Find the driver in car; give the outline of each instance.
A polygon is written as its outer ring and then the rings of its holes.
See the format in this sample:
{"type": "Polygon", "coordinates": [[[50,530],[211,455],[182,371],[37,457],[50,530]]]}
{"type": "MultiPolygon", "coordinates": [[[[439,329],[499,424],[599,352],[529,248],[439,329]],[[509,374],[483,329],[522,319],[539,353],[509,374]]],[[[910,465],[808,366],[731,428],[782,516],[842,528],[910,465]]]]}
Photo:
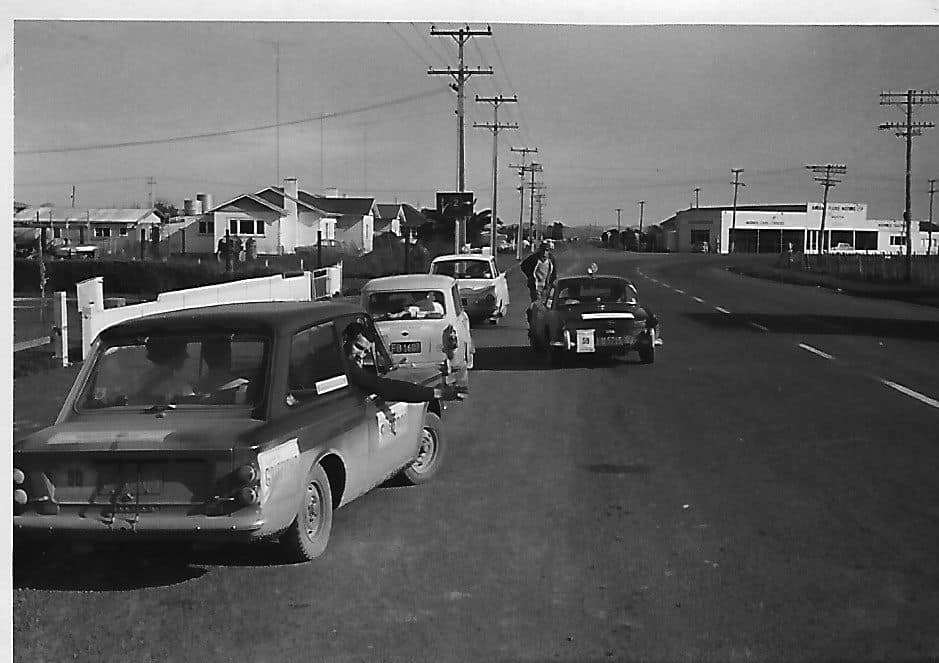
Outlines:
{"type": "Polygon", "coordinates": [[[352,322],[346,328],[343,334],[343,350],[349,365],[348,376],[351,383],[368,393],[375,394],[384,401],[421,402],[436,400],[452,401],[460,400],[467,391],[465,387],[447,384],[430,387],[406,381],[381,377],[365,368],[365,359],[373,354],[373,346],[367,335],[367,330],[361,323],[352,322]]]}

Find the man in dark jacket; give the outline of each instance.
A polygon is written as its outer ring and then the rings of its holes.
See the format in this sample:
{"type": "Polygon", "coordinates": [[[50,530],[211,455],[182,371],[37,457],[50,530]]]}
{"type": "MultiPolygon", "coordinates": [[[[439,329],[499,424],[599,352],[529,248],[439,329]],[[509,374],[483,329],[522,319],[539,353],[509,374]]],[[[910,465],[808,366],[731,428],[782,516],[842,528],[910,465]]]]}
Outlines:
{"type": "Polygon", "coordinates": [[[381,377],[364,368],[364,360],[372,351],[372,345],[367,337],[365,327],[356,321],[348,325],[343,334],[343,351],[349,362],[348,375],[351,383],[369,393],[374,393],[384,401],[421,402],[436,400],[460,400],[467,389],[461,386],[444,384],[433,387],[421,385],[406,381],[381,377]]]}
{"type": "Polygon", "coordinates": [[[545,288],[556,280],[556,266],[547,243],[543,242],[539,247],[538,251],[525,258],[520,265],[520,269],[526,277],[530,296],[532,303],[540,298],[545,288]]]}

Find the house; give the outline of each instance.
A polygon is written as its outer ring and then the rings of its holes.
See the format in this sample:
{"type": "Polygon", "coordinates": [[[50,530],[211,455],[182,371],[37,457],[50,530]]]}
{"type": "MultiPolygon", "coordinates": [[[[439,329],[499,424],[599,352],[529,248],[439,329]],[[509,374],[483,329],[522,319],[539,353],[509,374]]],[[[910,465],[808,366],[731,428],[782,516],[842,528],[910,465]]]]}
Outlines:
{"type": "Polygon", "coordinates": [[[343,244],[363,252],[371,252],[373,231],[372,198],[345,198],[318,196],[299,190],[296,178],[285,178],[282,187],[271,186],[254,193],[243,194],[205,211],[198,232],[212,238],[212,251],[226,235],[255,241],[258,254],[294,253],[298,247],[316,246],[319,237],[326,245],[343,244]]]}
{"type": "Polygon", "coordinates": [[[146,243],[158,236],[161,219],[155,209],[121,208],[57,208],[53,206],[27,207],[14,214],[14,228],[46,228],[46,242],[55,245],[97,245],[99,256],[124,257],[137,257],[140,253],[142,243],[146,243]]]}
{"type": "Polygon", "coordinates": [[[376,204],[375,207],[376,214],[374,218],[374,231],[375,235],[390,233],[401,236],[401,223],[403,218],[402,205],[398,204],[376,204]]]}

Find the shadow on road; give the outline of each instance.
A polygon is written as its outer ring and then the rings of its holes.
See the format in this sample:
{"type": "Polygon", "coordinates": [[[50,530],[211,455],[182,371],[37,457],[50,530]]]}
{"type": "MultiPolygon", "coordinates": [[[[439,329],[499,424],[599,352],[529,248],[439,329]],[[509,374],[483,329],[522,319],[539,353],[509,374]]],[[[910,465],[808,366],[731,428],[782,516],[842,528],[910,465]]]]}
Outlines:
{"type": "Polygon", "coordinates": [[[52,591],[129,591],[143,588],[169,586],[182,583],[203,576],[208,570],[192,564],[191,556],[184,550],[149,551],[137,546],[129,546],[122,549],[110,549],[98,550],[92,553],[72,553],[68,549],[42,551],[38,549],[26,549],[14,552],[13,573],[13,585],[15,589],[30,589],[52,591]]]}
{"type": "Polygon", "coordinates": [[[479,371],[550,371],[563,370],[569,368],[581,368],[592,369],[607,368],[629,364],[640,364],[638,357],[631,354],[625,359],[615,357],[583,355],[565,357],[562,367],[553,367],[545,354],[536,354],[529,346],[510,346],[508,347],[477,347],[475,357],[474,372],[479,371]]]}
{"type": "Polygon", "coordinates": [[[939,320],[908,320],[885,318],[871,318],[818,315],[741,313],[736,311],[731,315],[719,313],[685,313],[684,315],[696,322],[715,328],[726,329],[748,327],[751,321],[764,326],[772,333],[866,336],[881,338],[894,338],[920,340],[939,341],[939,320]]]}

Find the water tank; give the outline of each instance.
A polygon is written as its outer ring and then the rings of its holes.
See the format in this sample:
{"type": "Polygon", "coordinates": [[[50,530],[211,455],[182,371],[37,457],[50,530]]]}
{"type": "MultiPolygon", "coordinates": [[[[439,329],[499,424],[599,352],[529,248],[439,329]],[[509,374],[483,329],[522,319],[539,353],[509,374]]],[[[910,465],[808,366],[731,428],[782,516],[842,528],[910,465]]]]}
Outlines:
{"type": "Polygon", "coordinates": [[[184,199],[184,215],[194,215],[194,205],[192,199],[184,199]]]}
{"type": "Polygon", "coordinates": [[[201,208],[198,213],[204,213],[213,207],[213,199],[211,194],[201,193],[196,193],[196,199],[201,202],[201,208]]]}

